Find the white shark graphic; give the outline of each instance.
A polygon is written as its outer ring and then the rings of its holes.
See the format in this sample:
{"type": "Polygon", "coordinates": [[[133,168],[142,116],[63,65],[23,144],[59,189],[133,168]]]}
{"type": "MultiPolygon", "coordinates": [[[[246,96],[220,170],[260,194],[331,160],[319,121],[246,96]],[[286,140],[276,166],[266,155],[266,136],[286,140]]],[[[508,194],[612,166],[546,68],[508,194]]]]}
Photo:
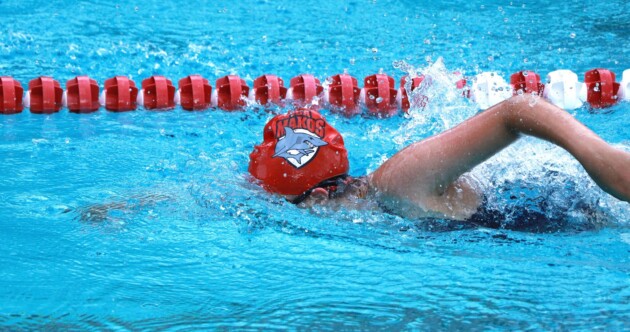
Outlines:
{"type": "Polygon", "coordinates": [[[328,144],[310,131],[303,129],[292,129],[288,127],[285,127],[285,136],[280,138],[279,139],[276,145],[273,157],[281,157],[293,165],[294,167],[299,168],[307,164],[314,156],[320,146],[324,146],[328,144]]]}

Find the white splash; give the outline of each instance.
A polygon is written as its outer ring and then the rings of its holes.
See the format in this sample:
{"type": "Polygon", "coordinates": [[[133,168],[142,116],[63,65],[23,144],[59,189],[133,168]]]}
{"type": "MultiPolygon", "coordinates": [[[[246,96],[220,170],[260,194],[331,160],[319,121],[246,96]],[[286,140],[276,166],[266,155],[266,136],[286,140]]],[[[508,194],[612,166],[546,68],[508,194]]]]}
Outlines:
{"type": "Polygon", "coordinates": [[[424,76],[423,82],[411,92],[411,79],[408,79],[404,87],[409,97],[410,107],[407,116],[410,120],[400,128],[394,137],[397,137],[396,141],[401,147],[419,139],[436,134],[452,127],[475,114],[477,110],[476,106],[469,102],[466,98],[462,98],[463,90],[457,88],[456,83],[461,78],[459,74],[447,69],[441,58],[425,67],[416,67],[403,61],[394,62],[394,67],[400,70],[411,78],[424,76]]]}

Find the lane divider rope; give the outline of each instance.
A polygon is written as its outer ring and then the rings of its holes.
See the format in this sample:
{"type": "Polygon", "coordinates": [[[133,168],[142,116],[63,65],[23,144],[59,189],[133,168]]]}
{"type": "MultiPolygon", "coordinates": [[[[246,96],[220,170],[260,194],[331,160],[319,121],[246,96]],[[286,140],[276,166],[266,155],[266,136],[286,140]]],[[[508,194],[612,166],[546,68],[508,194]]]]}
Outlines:
{"type": "MultiPolygon", "coordinates": [[[[432,83],[424,77],[402,77],[397,88],[394,78],[386,74],[380,73],[364,77],[362,89],[358,85],[358,80],[347,73],[330,76],[323,85],[319,79],[307,73],[291,78],[288,89],[281,78],[275,75],[266,74],[255,79],[251,89],[241,77],[229,75],[217,79],[213,88],[207,79],[199,75],[191,75],[179,80],[177,90],[170,79],[157,75],[144,79],[139,90],[134,81],[125,76],[116,76],[106,80],[101,92],[97,82],[87,76],[78,76],[67,81],[65,92],[57,80],[43,76],[30,80],[26,92],[19,81],[7,76],[0,77],[0,114],[13,114],[22,112],[24,108],[29,108],[31,112],[48,114],[58,112],[64,107],[74,113],[92,113],[103,107],[108,111],[117,112],[133,111],[140,106],[150,110],[167,110],[180,106],[185,110],[202,110],[214,107],[226,111],[242,110],[253,104],[318,108],[325,107],[349,117],[363,112],[380,117],[390,117],[401,111],[406,112],[413,107],[424,107],[429,100],[421,92],[432,83]],[[408,95],[414,91],[414,100],[410,101],[408,95]]],[[[600,68],[586,71],[583,82],[579,82],[577,74],[569,70],[557,70],[549,73],[543,84],[539,74],[526,70],[511,74],[509,83],[497,72],[483,72],[470,79],[457,72],[453,73],[456,87],[462,91],[462,96],[469,98],[482,109],[488,108],[514,95],[529,93],[543,97],[559,107],[569,110],[582,107],[585,102],[592,108],[606,108],[614,105],[619,101],[630,101],[630,69],[624,71],[621,82],[616,82],[616,75],[610,70],[600,68]]]]}

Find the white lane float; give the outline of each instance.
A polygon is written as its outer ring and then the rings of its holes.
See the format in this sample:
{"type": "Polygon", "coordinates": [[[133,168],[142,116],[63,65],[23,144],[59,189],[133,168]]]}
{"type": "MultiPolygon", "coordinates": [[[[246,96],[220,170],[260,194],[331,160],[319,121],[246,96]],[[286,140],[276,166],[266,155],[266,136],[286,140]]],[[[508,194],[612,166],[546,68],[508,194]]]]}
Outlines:
{"type": "Polygon", "coordinates": [[[623,73],[622,78],[622,80],[620,84],[620,88],[618,94],[619,100],[624,101],[630,101],[630,69],[626,69],[623,73]]]}
{"type": "Polygon", "coordinates": [[[579,96],[585,92],[585,85],[578,81],[578,75],[569,70],[557,70],[549,73],[546,80],[547,82],[543,95],[545,98],[558,107],[568,110],[572,110],[581,107],[583,104],[583,99],[579,96]]]}
{"type": "Polygon", "coordinates": [[[506,80],[497,73],[493,72],[484,72],[475,76],[473,80],[471,92],[471,99],[482,109],[486,109],[499,103],[511,97],[513,93],[510,85],[506,81],[506,80]]]}

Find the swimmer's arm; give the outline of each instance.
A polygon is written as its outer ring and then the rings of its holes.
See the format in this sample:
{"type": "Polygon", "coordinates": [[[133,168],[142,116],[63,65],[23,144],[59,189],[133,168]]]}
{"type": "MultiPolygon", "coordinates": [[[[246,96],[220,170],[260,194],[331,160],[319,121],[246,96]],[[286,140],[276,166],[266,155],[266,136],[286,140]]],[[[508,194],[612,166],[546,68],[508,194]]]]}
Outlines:
{"type": "Polygon", "coordinates": [[[626,201],[630,200],[630,154],[615,149],[565,111],[539,98],[532,107],[529,103],[533,96],[525,95],[514,97],[491,108],[442,133],[411,145],[393,156],[370,176],[372,184],[379,190],[392,197],[407,198],[418,202],[431,200],[451,191],[462,175],[500,151],[518,139],[521,134],[531,135],[551,142],[562,147],[576,157],[600,187],[615,197],[626,201]]]}
{"type": "MultiPolygon", "coordinates": [[[[117,201],[106,203],[99,203],[81,207],[76,209],[78,216],[77,218],[81,221],[88,222],[101,222],[107,220],[111,211],[117,210],[125,212],[144,207],[151,206],[163,201],[172,200],[171,196],[163,194],[143,194],[141,195],[134,195],[124,200],[117,201]]],[[[66,212],[72,211],[71,209],[66,212]]]]}

